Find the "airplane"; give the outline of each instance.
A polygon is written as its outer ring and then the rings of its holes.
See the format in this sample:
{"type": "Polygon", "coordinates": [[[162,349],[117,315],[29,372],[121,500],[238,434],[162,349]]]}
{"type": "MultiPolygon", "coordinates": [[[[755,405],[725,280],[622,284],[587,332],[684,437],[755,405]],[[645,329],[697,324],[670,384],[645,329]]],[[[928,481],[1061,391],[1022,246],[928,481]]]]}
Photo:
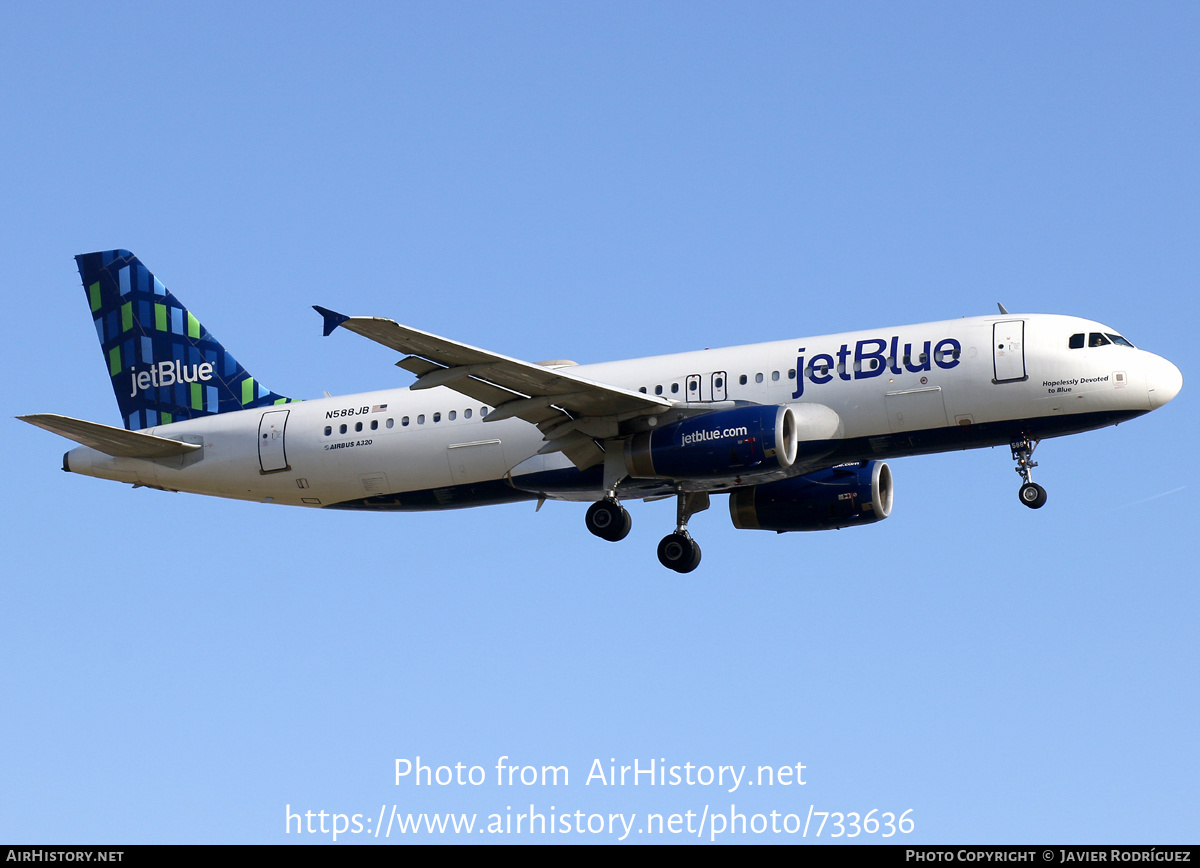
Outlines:
{"type": "Polygon", "coordinates": [[[1138,348],[1108,325],[1065,315],[1000,314],[586,365],[564,360],[530,363],[375,317],[350,317],[319,306],[325,337],[341,327],[403,355],[395,364],[417,377],[409,387],[301,401],[270,391],[238,362],[130,251],[111,249],[75,257],[125,428],[48,413],[17,417],[82,444],[64,454],[62,470],[144,487],[295,506],[366,510],[434,510],[531,500],[591,501],[584,520],[592,535],[615,543],[629,534],[632,519],[621,501],[676,498],[676,528],[658,544],[658,561],[680,574],[695,570],[702,556],[687,524],[717,494],[728,494],[731,522],[740,529],[811,531],[871,524],[891,515],[894,489],[888,458],[1008,445],[1020,478],[1019,501],[1034,510],[1046,504],[1046,490],[1032,480],[1033,454],[1040,440],[1118,424],[1163,406],[1179,394],[1183,375],[1170,361],[1138,348]]]}

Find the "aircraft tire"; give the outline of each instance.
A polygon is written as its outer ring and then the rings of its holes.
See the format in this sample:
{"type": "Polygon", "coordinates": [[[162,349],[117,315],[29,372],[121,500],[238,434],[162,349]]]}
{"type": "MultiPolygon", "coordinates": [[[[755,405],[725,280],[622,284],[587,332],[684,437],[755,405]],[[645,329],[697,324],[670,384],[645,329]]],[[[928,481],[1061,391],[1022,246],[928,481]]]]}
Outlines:
{"type": "Polygon", "coordinates": [[[632,521],[628,511],[617,503],[609,500],[601,500],[590,506],[585,517],[586,526],[591,533],[604,540],[614,542],[624,539],[630,531],[632,525],[632,521]]]}
{"type": "Polygon", "coordinates": [[[680,573],[687,573],[693,571],[699,565],[701,558],[701,551],[699,545],[687,535],[682,533],[672,533],[663,538],[660,542],[658,548],[658,557],[663,566],[680,573]]]}
{"type": "Polygon", "coordinates": [[[1035,483],[1027,483],[1022,485],[1019,491],[1019,498],[1022,504],[1032,509],[1039,509],[1047,502],[1047,493],[1043,487],[1035,483]]]}

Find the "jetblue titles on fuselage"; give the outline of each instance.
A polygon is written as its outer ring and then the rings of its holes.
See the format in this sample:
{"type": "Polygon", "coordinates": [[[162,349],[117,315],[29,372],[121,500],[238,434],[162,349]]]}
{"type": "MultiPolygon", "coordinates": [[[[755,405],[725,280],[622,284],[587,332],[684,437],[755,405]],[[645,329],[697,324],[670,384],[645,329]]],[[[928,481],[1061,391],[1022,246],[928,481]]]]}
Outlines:
{"type": "Polygon", "coordinates": [[[925,341],[914,362],[912,342],[905,342],[903,354],[898,354],[900,337],[893,335],[890,339],[870,338],[857,341],[852,352],[847,344],[842,344],[834,354],[821,353],[811,356],[806,369],[804,347],[798,348],[796,388],[791,397],[797,399],[803,396],[805,377],[817,386],[831,382],[835,375],[843,381],[866,379],[879,376],[889,369],[893,374],[929,372],[932,363],[943,369],[952,369],[960,363],[961,343],[951,336],[940,340],[930,353],[932,341],[925,341]],[[853,358],[852,370],[847,364],[852,354],[853,358]]]}

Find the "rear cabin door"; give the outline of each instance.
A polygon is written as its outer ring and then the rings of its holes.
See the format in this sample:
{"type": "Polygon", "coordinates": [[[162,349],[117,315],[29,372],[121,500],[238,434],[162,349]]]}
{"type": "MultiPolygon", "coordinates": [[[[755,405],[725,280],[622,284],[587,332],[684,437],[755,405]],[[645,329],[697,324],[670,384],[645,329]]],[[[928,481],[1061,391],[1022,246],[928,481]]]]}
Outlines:
{"type": "Polygon", "coordinates": [[[262,473],[271,473],[289,469],[286,458],[284,434],[289,410],[279,410],[264,413],[260,421],[258,444],[259,450],[260,466],[262,473]]]}

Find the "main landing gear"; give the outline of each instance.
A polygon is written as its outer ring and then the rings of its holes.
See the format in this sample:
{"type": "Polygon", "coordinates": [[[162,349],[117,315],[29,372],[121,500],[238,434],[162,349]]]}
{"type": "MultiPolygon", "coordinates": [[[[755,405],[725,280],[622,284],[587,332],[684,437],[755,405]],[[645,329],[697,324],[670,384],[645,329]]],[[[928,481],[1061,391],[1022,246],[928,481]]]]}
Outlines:
{"type": "Polygon", "coordinates": [[[1040,441],[1029,437],[1027,433],[1019,440],[1014,440],[1010,445],[1012,456],[1017,465],[1015,471],[1024,479],[1019,491],[1019,498],[1022,504],[1032,509],[1039,509],[1047,502],[1047,494],[1044,488],[1032,481],[1032,468],[1038,466],[1031,458],[1034,451],[1040,441]]]}
{"type": "Polygon", "coordinates": [[[710,503],[708,492],[691,492],[677,494],[677,529],[662,539],[658,546],[657,553],[661,564],[666,567],[682,574],[693,571],[699,564],[701,559],[701,548],[691,537],[687,529],[687,524],[691,516],[708,508],[710,503]]]}
{"type": "MultiPolygon", "coordinates": [[[[687,524],[691,516],[710,507],[709,495],[705,492],[680,493],[677,497],[677,526],[675,531],[662,539],[657,550],[659,561],[666,567],[680,573],[692,572],[699,564],[701,559],[701,549],[688,533],[687,524]]],[[[620,541],[627,536],[631,528],[631,519],[626,509],[620,505],[613,496],[608,496],[589,507],[585,519],[588,530],[597,537],[612,542],[620,541]]]]}
{"type": "Polygon", "coordinates": [[[588,510],[585,517],[586,526],[591,533],[602,539],[612,542],[620,541],[627,536],[631,528],[631,518],[627,510],[614,499],[606,498],[593,504],[588,510]]]}

